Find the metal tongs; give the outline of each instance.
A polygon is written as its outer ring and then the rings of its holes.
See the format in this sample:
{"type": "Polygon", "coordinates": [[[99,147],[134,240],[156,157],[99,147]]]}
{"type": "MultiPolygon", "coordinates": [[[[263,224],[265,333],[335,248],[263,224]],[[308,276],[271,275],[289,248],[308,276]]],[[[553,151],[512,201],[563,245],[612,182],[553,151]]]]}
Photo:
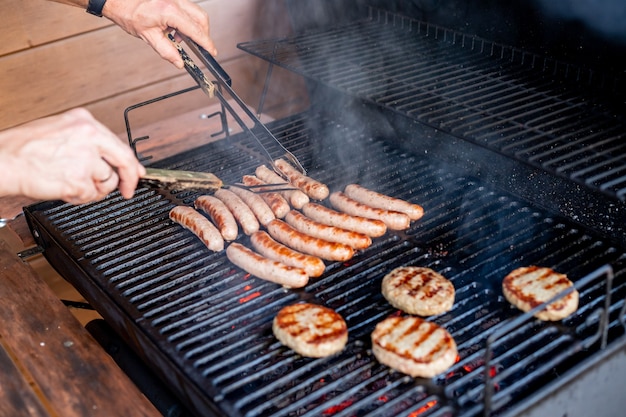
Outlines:
{"type": "Polygon", "coordinates": [[[287,158],[297,170],[306,175],[306,171],[297,158],[281,144],[278,140],[252,112],[232,88],[232,80],[228,74],[207,51],[187,36],[179,32],[179,35],[190,49],[208,69],[222,88],[229,94],[240,109],[253,125],[253,129],[249,127],[239,114],[224,97],[220,88],[216,88],[207,78],[203,72],[189,56],[179,43],[178,44],[170,33],[169,38],[176,46],[183,60],[186,70],[210,98],[217,97],[241,127],[251,135],[260,147],[268,162],[275,172],[288,181],[284,173],[276,167],[274,161],[280,157],[287,158]],[[261,140],[259,133],[265,138],[275,143],[284,154],[273,157],[261,140]]]}
{"type": "Polygon", "coordinates": [[[297,188],[288,183],[267,183],[256,185],[247,185],[242,183],[226,184],[219,178],[212,173],[154,168],[148,167],[145,175],[139,180],[144,184],[153,187],[169,190],[202,190],[208,192],[214,192],[221,188],[238,187],[256,193],[268,193],[297,190],[297,188]]]}

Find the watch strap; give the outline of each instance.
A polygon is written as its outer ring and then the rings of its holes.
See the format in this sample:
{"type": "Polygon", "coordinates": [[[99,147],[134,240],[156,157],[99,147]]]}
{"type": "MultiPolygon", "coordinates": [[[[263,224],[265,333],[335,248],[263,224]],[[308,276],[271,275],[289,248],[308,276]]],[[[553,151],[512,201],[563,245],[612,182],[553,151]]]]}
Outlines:
{"type": "Polygon", "coordinates": [[[89,0],[88,5],[86,11],[91,14],[100,17],[102,17],[102,11],[105,4],[107,0],[89,0]]]}

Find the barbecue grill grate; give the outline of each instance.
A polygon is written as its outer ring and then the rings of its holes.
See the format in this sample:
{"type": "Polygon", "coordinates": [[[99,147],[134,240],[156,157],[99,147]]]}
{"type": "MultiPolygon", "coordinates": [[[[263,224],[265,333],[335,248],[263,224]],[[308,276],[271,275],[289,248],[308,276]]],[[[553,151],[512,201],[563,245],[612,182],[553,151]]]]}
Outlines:
{"type": "MultiPolygon", "coordinates": [[[[605,276],[582,287],[579,313],[561,323],[542,323],[532,319],[494,344],[494,356],[488,371],[498,384],[488,411],[499,416],[539,392],[549,392],[561,375],[574,371],[585,359],[600,352],[598,310],[609,299],[608,343],[622,343],[624,331],[621,321],[626,291],[624,250],[564,218],[554,216],[503,191],[485,186],[479,180],[451,173],[435,156],[412,155],[383,139],[356,132],[340,120],[307,112],[267,125],[276,136],[302,161],[312,175],[337,190],[350,180],[422,205],[427,215],[404,233],[389,233],[348,262],[330,264],[325,274],[300,290],[289,290],[247,275],[229,263],[223,253],[210,253],[192,234],[169,221],[167,212],[175,204],[190,204],[197,194],[190,192],[162,192],[142,187],[128,202],[115,193],[102,202],[76,207],[56,202],[27,207],[26,215],[50,262],[69,279],[198,414],[237,416],[367,415],[474,416],[483,413],[485,340],[520,314],[502,298],[500,280],[514,267],[531,264],[547,265],[566,272],[575,283],[609,263],[615,272],[615,283],[607,300],[605,276]],[[408,378],[377,363],[370,351],[369,335],[378,321],[397,312],[382,297],[379,286],[385,273],[400,265],[422,265],[440,271],[453,281],[458,294],[452,311],[431,319],[449,330],[458,344],[460,360],[446,373],[431,380],[408,378]],[[334,308],[347,320],[351,340],[341,354],[325,359],[306,359],[281,346],[271,334],[271,320],[281,307],[301,300],[312,301],[334,308]],[[324,132],[333,129],[342,140],[334,146],[360,151],[361,158],[344,161],[340,153],[325,149],[323,161],[316,157],[318,144],[325,143],[324,132]]],[[[213,143],[159,162],[162,167],[214,172],[229,183],[254,170],[260,161],[241,152],[228,151],[221,143],[213,143]]],[[[248,137],[233,134],[228,146],[246,150],[248,137]]]]}
{"type": "Polygon", "coordinates": [[[381,10],[370,9],[369,17],[361,21],[282,39],[240,43],[240,48],[254,55],[344,93],[380,105],[445,132],[603,193],[626,202],[626,115],[623,80],[586,70],[510,47],[381,10]]]}

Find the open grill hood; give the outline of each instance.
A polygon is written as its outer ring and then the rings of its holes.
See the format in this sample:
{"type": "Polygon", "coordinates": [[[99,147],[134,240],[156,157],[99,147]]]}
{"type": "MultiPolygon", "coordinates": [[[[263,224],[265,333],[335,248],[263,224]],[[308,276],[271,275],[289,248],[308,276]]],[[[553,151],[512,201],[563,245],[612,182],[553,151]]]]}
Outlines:
{"type": "MultiPolygon", "coordinates": [[[[424,206],[425,216],[403,233],[387,233],[347,263],[329,263],[325,274],[300,290],[289,290],[250,276],[229,263],[224,253],[210,253],[194,235],[168,220],[168,211],[176,204],[190,204],[197,194],[139,189],[132,200],[123,200],[116,192],[102,202],[75,207],[58,202],[41,203],[24,209],[32,231],[50,263],[68,278],[192,410],[201,415],[230,416],[447,416],[512,415],[538,398],[548,395],[603,355],[607,347],[624,346],[625,243],[614,230],[620,222],[624,186],[612,174],[609,186],[599,171],[619,171],[625,155],[616,129],[625,122],[612,116],[609,108],[561,85],[560,93],[545,83],[545,65],[526,66],[530,57],[492,45],[466,50],[470,41],[436,28],[414,30],[406,20],[372,15],[371,19],[331,31],[285,40],[243,45],[245,49],[316,79],[342,97],[355,93],[365,101],[340,100],[363,117],[349,118],[322,105],[267,125],[272,132],[305,165],[311,176],[338,190],[351,181],[424,206]],[[381,297],[380,284],[385,273],[400,265],[424,265],[443,273],[457,288],[453,310],[431,319],[451,332],[459,348],[459,360],[449,371],[431,379],[412,379],[384,367],[373,358],[369,336],[378,321],[397,312],[381,297]],[[312,36],[342,39],[341,44],[370,40],[375,32],[391,35],[428,64],[411,87],[432,104],[411,114],[391,88],[411,74],[387,76],[389,57],[366,59],[368,65],[355,67],[356,74],[370,74],[372,91],[361,77],[352,84],[310,75],[310,65],[298,67],[313,47],[302,47],[312,36]],[[544,265],[568,274],[580,292],[580,309],[571,317],[559,323],[542,323],[510,306],[502,296],[501,281],[510,270],[523,265],[544,265]],[[281,307],[303,300],[324,304],[340,313],[350,327],[347,348],[338,355],[320,359],[303,358],[283,346],[272,336],[271,321],[281,307]],[[575,208],[591,202],[601,209],[612,207],[614,212],[581,213],[582,220],[561,213],[541,198],[548,195],[575,208]],[[602,143],[589,155],[588,141],[602,143]],[[509,167],[513,175],[498,175],[509,167]],[[577,134],[567,141],[565,131],[577,134]]],[[[241,152],[254,146],[243,133],[160,161],[158,167],[212,172],[230,184],[262,163],[253,153],[241,152]]],[[[366,55],[369,48],[352,45],[350,59],[366,55]]]]}

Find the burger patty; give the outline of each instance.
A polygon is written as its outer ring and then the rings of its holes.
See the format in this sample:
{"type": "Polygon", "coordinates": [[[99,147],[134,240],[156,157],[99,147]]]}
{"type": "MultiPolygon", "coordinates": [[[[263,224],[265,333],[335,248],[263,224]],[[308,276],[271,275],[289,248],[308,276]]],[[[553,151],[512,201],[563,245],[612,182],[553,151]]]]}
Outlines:
{"type": "Polygon", "coordinates": [[[414,377],[432,377],[446,370],[455,363],[458,354],[456,344],[449,332],[436,324],[414,316],[408,316],[402,317],[392,316],[378,323],[371,335],[373,353],[379,362],[399,371],[414,377]]]}
{"type": "MultiPolygon", "coordinates": [[[[560,293],[573,286],[573,284],[566,275],[545,267],[529,266],[515,269],[505,277],[502,284],[503,294],[508,301],[522,311],[527,312],[539,305],[548,301],[560,293]]],[[[578,291],[574,291],[550,304],[544,309],[534,314],[538,319],[546,321],[554,321],[561,320],[572,314],[578,307],[579,295],[578,291]]]]}
{"type": "Polygon", "coordinates": [[[393,270],[384,277],[382,283],[382,293],[391,305],[409,314],[424,316],[436,315],[448,311],[452,308],[455,297],[455,290],[453,284],[447,279],[433,270],[425,267],[403,266],[393,270]]]}
{"type": "Polygon", "coordinates": [[[335,311],[327,307],[306,303],[299,303],[283,307],[273,320],[273,333],[280,342],[303,356],[310,357],[325,357],[341,351],[346,345],[348,338],[347,326],[343,318],[335,311]]]}

